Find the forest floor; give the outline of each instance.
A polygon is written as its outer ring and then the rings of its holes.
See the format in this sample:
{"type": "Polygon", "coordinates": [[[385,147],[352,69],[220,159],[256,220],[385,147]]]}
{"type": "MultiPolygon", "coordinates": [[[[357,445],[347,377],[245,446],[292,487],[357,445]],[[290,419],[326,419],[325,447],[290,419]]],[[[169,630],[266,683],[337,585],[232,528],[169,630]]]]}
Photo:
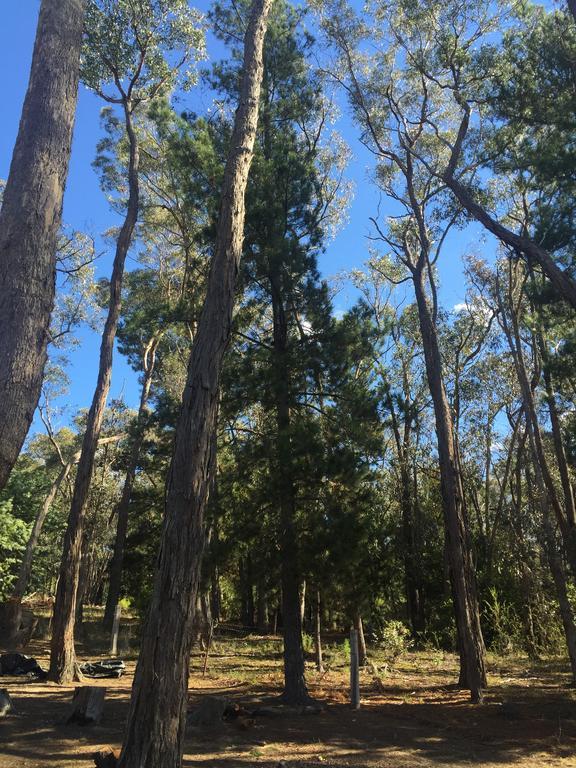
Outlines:
{"type": "MultiPolygon", "coordinates": [[[[522,768],[557,766],[576,768],[576,691],[568,687],[567,667],[556,660],[533,664],[526,659],[511,657],[489,657],[489,688],[483,706],[471,706],[465,693],[451,687],[457,676],[457,663],[454,655],[432,651],[407,653],[390,668],[374,652],[375,669],[361,671],[361,709],[353,712],[348,703],[348,671],[342,641],[328,650],[328,671],[320,675],[310,663],[306,670],[310,693],[325,705],[320,714],[288,713],[279,717],[256,717],[254,725],[243,731],[236,720],[210,728],[188,727],[184,766],[199,768],[298,768],[302,766],[366,766],[386,768],[458,768],[472,765],[487,768],[512,765],[522,768]]],[[[0,768],[84,768],[93,764],[92,753],[108,745],[120,746],[127,711],[135,657],[128,653],[127,674],[119,680],[86,680],[86,684],[107,687],[104,717],[97,726],[65,725],[73,687],[1,677],[0,686],[8,688],[19,714],[0,720],[0,768]]],[[[209,658],[206,676],[201,673],[202,657],[193,657],[190,680],[190,710],[207,695],[222,695],[248,708],[256,702],[269,702],[281,690],[281,641],[263,636],[243,639],[217,638],[209,658]]],[[[33,642],[27,650],[46,668],[48,648],[46,642],[33,642]]],[[[81,660],[100,658],[87,648],[79,646],[81,660]]]]}

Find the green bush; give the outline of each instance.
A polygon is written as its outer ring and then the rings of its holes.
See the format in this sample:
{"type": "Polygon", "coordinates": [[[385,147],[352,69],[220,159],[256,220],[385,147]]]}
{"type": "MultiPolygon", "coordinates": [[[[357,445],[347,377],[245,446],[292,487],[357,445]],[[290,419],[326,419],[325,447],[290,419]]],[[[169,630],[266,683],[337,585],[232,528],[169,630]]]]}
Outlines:
{"type": "Polygon", "coordinates": [[[377,634],[376,641],[378,647],[383,651],[387,663],[392,664],[400,658],[404,653],[408,651],[412,644],[410,629],[404,625],[401,621],[393,620],[384,624],[377,634]]]}
{"type": "Polygon", "coordinates": [[[12,501],[0,502],[0,599],[5,599],[9,594],[17,575],[17,570],[28,539],[30,527],[23,521],[15,517],[12,513],[12,501]]]}

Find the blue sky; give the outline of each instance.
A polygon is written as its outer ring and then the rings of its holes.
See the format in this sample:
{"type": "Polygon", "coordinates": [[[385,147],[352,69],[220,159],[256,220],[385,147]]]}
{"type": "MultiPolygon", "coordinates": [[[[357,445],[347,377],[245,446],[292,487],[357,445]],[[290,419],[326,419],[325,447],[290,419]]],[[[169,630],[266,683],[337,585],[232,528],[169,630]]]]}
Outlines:
{"type": "MultiPolygon", "coordinates": [[[[2,9],[0,32],[0,89],[3,107],[0,123],[0,179],[7,177],[28,78],[39,5],[39,0],[21,0],[12,3],[5,0],[2,9]]],[[[91,166],[97,142],[101,135],[99,114],[102,103],[82,86],[80,90],[69,175],[64,204],[63,220],[68,225],[97,236],[118,221],[100,190],[96,174],[91,166]]],[[[370,182],[370,157],[358,142],[357,133],[344,112],[337,129],[351,146],[354,157],[346,173],[355,185],[354,198],[348,213],[347,223],[331,243],[320,261],[321,272],[325,277],[360,266],[367,257],[367,236],[370,231],[369,216],[375,215],[379,197],[370,182]]],[[[82,345],[72,354],[69,371],[71,386],[66,401],[69,411],[62,421],[71,417],[77,408],[89,406],[96,377],[99,339],[95,333],[84,331],[80,334],[82,345]]],[[[474,244],[480,243],[484,236],[480,225],[474,225],[452,238],[441,266],[441,300],[447,306],[452,306],[464,299],[464,287],[459,256],[474,244]]],[[[115,354],[111,397],[123,394],[130,407],[137,403],[137,387],[135,375],[120,355],[115,354]]],[[[182,104],[200,112],[210,104],[210,94],[197,89],[182,104]]],[[[112,257],[110,246],[98,263],[98,277],[109,274],[112,257]]],[[[345,290],[336,300],[336,309],[343,309],[353,295],[345,290]]],[[[199,0],[194,4],[201,10],[207,10],[211,0],[199,0]]],[[[212,41],[209,45],[209,54],[217,49],[212,41]]]]}

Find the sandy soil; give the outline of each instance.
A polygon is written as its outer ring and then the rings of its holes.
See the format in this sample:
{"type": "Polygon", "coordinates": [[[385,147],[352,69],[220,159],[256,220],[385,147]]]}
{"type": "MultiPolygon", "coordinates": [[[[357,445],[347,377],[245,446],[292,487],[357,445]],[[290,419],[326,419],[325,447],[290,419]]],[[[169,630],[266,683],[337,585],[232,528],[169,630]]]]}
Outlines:
{"type": "MultiPolygon", "coordinates": [[[[472,765],[490,768],[511,765],[526,768],[541,766],[576,767],[576,692],[569,687],[565,668],[559,663],[532,665],[525,659],[491,659],[489,689],[483,706],[470,705],[466,694],[451,687],[456,675],[456,660],[451,654],[431,653],[408,653],[394,668],[378,672],[377,679],[371,670],[362,671],[362,708],[352,712],[347,701],[347,668],[336,656],[330,670],[322,676],[309,666],[308,678],[312,695],[326,704],[321,714],[291,714],[277,718],[259,717],[252,728],[243,731],[233,721],[210,728],[189,728],[184,765],[211,768],[222,766],[229,768],[310,765],[337,766],[380,766],[387,768],[453,768],[472,765]]],[[[13,678],[0,678],[0,685],[9,689],[19,713],[0,721],[0,768],[78,768],[93,765],[92,754],[106,745],[120,746],[135,662],[128,662],[128,674],[120,680],[86,681],[107,688],[105,715],[100,724],[87,727],[65,724],[74,686],[63,687],[13,678]]],[[[278,645],[265,638],[242,641],[218,640],[205,677],[200,674],[201,658],[193,659],[190,681],[190,709],[197,705],[202,696],[219,693],[248,706],[279,694],[281,663],[278,645]]],[[[46,666],[47,646],[38,642],[27,650],[46,666]]]]}

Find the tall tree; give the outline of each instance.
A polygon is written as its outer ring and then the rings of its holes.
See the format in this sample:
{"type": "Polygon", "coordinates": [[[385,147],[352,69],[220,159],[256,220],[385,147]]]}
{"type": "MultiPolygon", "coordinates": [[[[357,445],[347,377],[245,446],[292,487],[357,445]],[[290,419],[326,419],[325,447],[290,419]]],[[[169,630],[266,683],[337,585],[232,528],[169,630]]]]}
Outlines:
{"type": "MultiPolygon", "coordinates": [[[[400,212],[384,226],[374,219],[378,236],[403,267],[414,288],[428,384],[434,408],[443,511],[460,660],[460,684],[470,689],[472,700],[480,703],[486,680],[483,640],[462,473],[459,465],[456,435],[446,385],[445,368],[441,350],[438,317],[438,300],[435,267],[449,232],[458,219],[458,210],[446,211],[439,200],[444,188],[429,168],[445,151],[443,136],[430,130],[429,113],[442,114],[449,125],[451,113],[446,103],[441,82],[423,85],[419,71],[410,54],[415,49],[425,60],[439,58],[441,68],[447,65],[434,46],[441,46],[444,23],[455,24],[460,36],[465,35],[470,23],[468,16],[455,7],[435,5],[435,26],[420,27],[420,13],[412,4],[399,1],[392,12],[388,3],[374,3],[375,48],[370,67],[366,67],[359,48],[369,30],[343,2],[330,3],[324,26],[341,57],[345,73],[342,77],[365,143],[377,159],[377,183],[400,212]]],[[[481,18],[482,9],[472,9],[470,13],[481,18]]]]}
{"type": "Polygon", "coordinates": [[[42,0],[28,88],[0,213],[0,396],[3,405],[0,414],[0,489],[4,487],[27,434],[39,397],[46,358],[49,326],[54,297],[57,236],[60,224],[63,196],[67,176],[77,96],[84,11],[84,0],[42,0]]]}
{"type": "MultiPolygon", "coordinates": [[[[269,26],[264,62],[261,113],[255,161],[248,192],[245,250],[246,314],[257,320],[242,338],[240,349],[248,392],[241,398],[245,404],[254,399],[271,418],[267,419],[271,449],[268,480],[278,508],[277,533],[281,566],[282,628],[284,643],[284,699],[294,704],[307,701],[302,640],[301,591],[304,577],[300,552],[299,534],[303,489],[302,467],[314,452],[314,430],[310,430],[310,395],[317,375],[323,364],[322,343],[331,331],[331,309],[325,284],[320,283],[315,260],[324,238],[323,228],[334,213],[334,200],[339,198],[338,165],[322,148],[328,106],[321,96],[321,85],[310,70],[307,58],[312,39],[300,28],[302,12],[277,1],[269,26]],[[250,367],[255,375],[250,382],[250,367]]],[[[216,68],[216,82],[225,93],[235,92],[235,65],[216,68]]],[[[228,7],[221,4],[216,11],[217,28],[233,30],[238,4],[228,7]]]]}
{"type": "MultiPolygon", "coordinates": [[[[124,266],[137,222],[140,202],[139,181],[140,150],[136,120],[139,113],[156,98],[165,96],[176,83],[181,69],[201,50],[203,36],[197,25],[198,18],[185,1],[147,0],[136,5],[128,0],[91,0],[88,6],[82,77],[85,83],[108,103],[120,106],[128,154],[126,173],[128,193],[124,219],[118,235],[109,290],[108,310],[101,342],[98,375],[84,435],[66,534],[54,611],[49,677],[59,683],[72,680],[75,673],[74,624],[82,545],[84,513],[93,472],[95,456],[111,380],[113,349],[120,313],[124,266]],[[168,63],[176,56],[176,64],[168,63]],[[109,83],[115,90],[109,92],[109,83]]],[[[184,84],[189,81],[190,73],[185,71],[184,84]]]]}
{"type": "Polygon", "coordinates": [[[272,0],[254,0],[244,40],[243,75],[222,187],[220,213],[206,296],[189,362],[187,378],[166,487],[165,517],[151,605],[144,631],[134,682],[125,738],[119,764],[121,768],[180,768],[187,711],[187,693],[194,613],[204,539],[204,514],[213,474],[220,377],[223,357],[230,339],[236,279],[242,251],[245,211],[245,194],[257,130],[263,66],[264,39],[272,0]]]}

